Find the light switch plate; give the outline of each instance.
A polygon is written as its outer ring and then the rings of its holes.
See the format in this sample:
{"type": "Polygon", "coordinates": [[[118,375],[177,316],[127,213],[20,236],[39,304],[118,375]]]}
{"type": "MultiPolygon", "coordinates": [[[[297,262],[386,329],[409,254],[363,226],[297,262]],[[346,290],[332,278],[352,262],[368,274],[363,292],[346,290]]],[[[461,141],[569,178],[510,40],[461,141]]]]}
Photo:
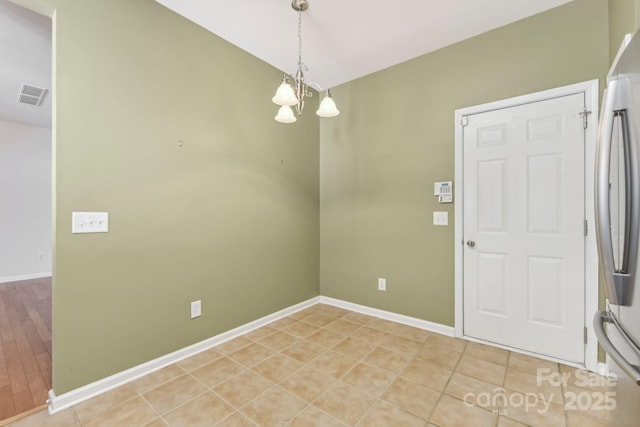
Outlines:
{"type": "Polygon", "coordinates": [[[448,212],[433,212],[433,224],[435,225],[444,226],[448,225],[448,212]]]}
{"type": "Polygon", "coordinates": [[[104,233],[108,232],[108,212],[72,212],[72,233],[104,233]]]}

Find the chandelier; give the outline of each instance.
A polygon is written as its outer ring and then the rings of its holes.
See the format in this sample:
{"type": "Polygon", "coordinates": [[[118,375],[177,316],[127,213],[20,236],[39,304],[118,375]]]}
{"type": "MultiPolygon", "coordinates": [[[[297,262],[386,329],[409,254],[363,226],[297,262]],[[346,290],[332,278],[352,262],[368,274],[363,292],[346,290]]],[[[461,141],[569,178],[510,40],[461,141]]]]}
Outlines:
{"type": "MultiPolygon", "coordinates": [[[[301,24],[302,12],[308,9],[308,0],[292,0],[291,7],[298,12],[298,67],[295,75],[290,76],[285,73],[281,83],[272,99],[274,103],[281,106],[275,118],[276,121],[283,123],[292,123],[297,120],[291,107],[295,105],[297,116],[301,116],[304,106],[305,97],[311,97],[312,93],[309,89],[310,84],[322,90],[317,83],[305,83],[304,72],[309,70],[302,59],[302,47],[301,24]],[[292,78],[292,84],[288,81],[292,78]]],[[[319,117],[333,117],[338,115],[339,111],[331,96],[330,90],[327,90],[325,95],[316,113],[319,117]]]]}

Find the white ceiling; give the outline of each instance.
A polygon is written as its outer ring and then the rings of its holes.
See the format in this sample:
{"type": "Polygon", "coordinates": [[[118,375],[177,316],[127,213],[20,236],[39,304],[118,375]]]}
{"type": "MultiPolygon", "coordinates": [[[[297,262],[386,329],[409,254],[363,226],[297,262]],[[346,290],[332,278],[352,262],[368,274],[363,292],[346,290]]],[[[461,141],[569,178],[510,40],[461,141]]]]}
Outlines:
{"type": "MultiPolygon", "coordinates": [[[[560,5],[572,0],[309,0],[309,9],[302,14],[303,59],[309,68],[306,79],[322,88],[335,86],[560,5]]],[[[0,1],[0,119],[47,127],[51,127],[51,20],[4,0],[0,1]],[[18,93],[22,82],[49,89],[40,107],[17,103],[18,93]]],[[[286,73],[294,73],[297,65],[297,13],[291,8],[289,0],[155,0],[286,73]]]]}
{"type": "Polygon", "coordinates": [[[51,96],[52,40],[51,19],[43,16],[11,3],[7,0],[0,0],[0,120],[10,121],[43,127],[51,127],[52,119],[51,96]],[[18,94],[23,83],[43,88],[48,90],[39,107],[18,102],[18,94]]]}
{"type": "MultiPolygon", "coordinates": [[[[302,14],[303,59],[309,69],[306,75],[307,82],[316,82],[323,88],[332,87],[480,34],[566,3],[572,0],[309,0],[309,9],[302,14]]],[[[155,0],[275,67],[290,74],[294,74],[297,67],[297,27],[298,13],[292,9],[290,0],[155,0]]]]}

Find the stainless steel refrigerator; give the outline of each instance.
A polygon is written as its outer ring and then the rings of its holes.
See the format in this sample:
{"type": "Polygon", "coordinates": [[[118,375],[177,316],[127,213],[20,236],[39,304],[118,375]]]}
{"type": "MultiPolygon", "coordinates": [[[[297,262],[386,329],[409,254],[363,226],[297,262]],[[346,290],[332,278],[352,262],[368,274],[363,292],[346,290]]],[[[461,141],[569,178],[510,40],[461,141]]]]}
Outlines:
{"type": "Polygon", "coordinates": [[[601,113],[598,135],[598,149],[596,165],[596,227],[601,274],[607,301],[606,310],[595,313],[594,326],[599,342],[607,354],[607,361],[612,372],[618,376],[615,398],[617,404],[615,420],[630,426],[640,426],[640,282],[639,254],[640,202],[640,32],[626,37],[607,77],[607,83],[601,113]]]}

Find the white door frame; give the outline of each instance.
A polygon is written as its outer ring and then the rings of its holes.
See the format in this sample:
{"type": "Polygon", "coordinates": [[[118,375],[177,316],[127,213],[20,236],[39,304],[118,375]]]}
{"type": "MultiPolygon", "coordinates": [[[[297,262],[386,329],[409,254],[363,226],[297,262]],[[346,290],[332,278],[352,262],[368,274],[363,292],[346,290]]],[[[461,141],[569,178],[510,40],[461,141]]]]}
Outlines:
{"type": "Polygon", "coordinates": [[[592,323],[593,314],[598,310],[598,259],[594,226],[595,222],[594,201],[594,176],[598,114],[599,81],[593,80],[480,105],[455,110],[455,183],[454,190],[455,208],[455,337],[464,337],[463,282],[463,272],[464,206],[463,133],[462,118],[468,115],[481,113],[502,108],[506,108],[584,92],[587,110],[591,112],[588,117],[588,125],[585,136],[585,213],[588,224],[588,231],[585,241],[585,324],[587,330],[587,343],[585,347],[585,368],[598,373],[598,346],[592,323]]]}

